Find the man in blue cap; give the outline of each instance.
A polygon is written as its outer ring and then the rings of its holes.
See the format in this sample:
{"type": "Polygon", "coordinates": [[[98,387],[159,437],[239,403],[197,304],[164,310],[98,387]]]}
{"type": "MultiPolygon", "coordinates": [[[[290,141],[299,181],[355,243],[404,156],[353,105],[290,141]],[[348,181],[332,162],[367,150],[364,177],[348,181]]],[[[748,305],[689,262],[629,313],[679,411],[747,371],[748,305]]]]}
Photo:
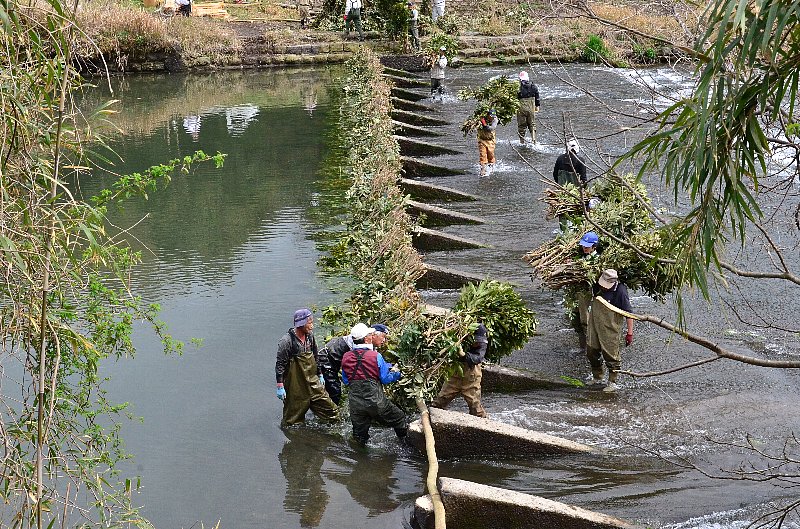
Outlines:
{"type": "Polygon", "coordinates": [[[293,325],[279,341],[276,362],[277,397],[283,401],[283,417],[281,426],[287,426],[304,422],[306,413],[309,409],[323,421],[334,421],[338,419],[338,408],[329,397],[324,388],[324,379],[316,361],[318,351],[313,332],[314,321],[312,312],[306,308],[295,311],[293,318],[293,325]]]}
{"type": "MultiPolygon", "coordinates": [[[[578,332],[581,352],[586,353],[589,318],[590,317],[589,310],[593,297],[591,284],[581,284],[581,288],[576,291],[575,296],[577,304],[578,322],[578,332]]],[[[584,234],[579,242],[579,246],[580,250],[577,258],[591,262],[595,260],[598,256],[597,247],[599,243],[599,237],[595,232],[589,231],[584,234]]]]}

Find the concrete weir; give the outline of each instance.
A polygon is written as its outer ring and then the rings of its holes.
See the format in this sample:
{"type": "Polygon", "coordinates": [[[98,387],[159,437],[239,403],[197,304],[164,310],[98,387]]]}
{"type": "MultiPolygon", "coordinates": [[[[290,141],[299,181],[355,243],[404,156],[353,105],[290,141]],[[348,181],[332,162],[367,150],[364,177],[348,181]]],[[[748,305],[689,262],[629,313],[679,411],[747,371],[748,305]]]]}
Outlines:
{"type": "Polygon", "coordinates": [[[391,100],[392,108],[399,109],[411,112],[429,112],[433,110],[425,105],[397,97],[392,97],[391,100]]]}
{"type": "Polygon", "coordinates": [[[403,192],[420,199],[438,200],[451,202],[454,201],[472,201],[479,200],[477,196],[448,187],[419,182],[419,181],[401,178],[399,184],[403,192]]]}
{"type": "Polygon", "coordinates": [[[488,246],[477,241],[448,234],[438,230],[434,230],[422,227],[417,227],[412,233],[412,245],[419,250],[427,251],[448,250],[468,249],[483,248],[488,246]]]}
{"type": "Polygon", "coordinates": [[[452,155],[462,154],[455,150],[425,142],[413,140],[395,135],[394,137],[397,141],[399,145],[401,155],[408,156],[429,156],[452,155]]]}
{"type": "Polygon", "coordinates": [[[445,176],[455,176],[464,174],[464,171],[433,165],[427,163],[410,157],[401,156],[403,171],[406,176],[418,178],[445,176]]]}
{"type": "Polygon", "coordinates": [[[413,78],[401,76],[397,76],[385,73],[383,77],[391,82],[397,87],[402,88],[430,88],[430,83],[418,78],[413,78]]]}
{"type": "MultiPolygon", "coordinates": [[[[430,408],[430,420],[436,443],[437,456],[444,458],[503,458],[536,457],[590,452],[593,448],[580,443],[506,424],[486,418],[482,418],[459,412],[430,408]]],[[[420,420],[412,422],[409,428],[408,439],[411,444],[420,451],[425,451],[425,441],[420,420]]]]}
{"type": "Polygon", "coordinates": [[[396,87],[391,88],[391,94],[396,97],[410,101],[415,102],[428,98],[430,94],[424,93],[420,94],[420,93],[409,90],[402,88],[396,87]]]}
{"type": "Polygon", "coordinates": [[[399,135],[407,137],[436,137],[441,136],[443,134],[420,127],[394,120],[392,120],[395,132],[399,135]]]}
{"type": "Polygon", "coordinates": [[[425,263],[426,273],[416,281],[417,288],[426,289],[459,289],[470,283],[479,283],[487,277],[476,274],[461,271],[450,268],[433,265],[425,263]]]}
{"type": "Polygon", "coordinates": [[[446,209],[439,207],[411,200],[406,201],[406,209],[411,216],[416,218],[424,217],[423,226],[467,225],[486,224],[485,220],[479,217],[446,209]]]}
{"type": "Polygon", "coordinates": [[[417,114],[413,112],[395,109],[391,111],[391,119],[405,123],[418,126],[442,126],[450,124],[445,121],[417,114]]]}
{"type": "MultiPolygon", "coordinates": [[[[438,486],[445,509],[447,526],[462,529],[476,528],[487,529],[525,529],[536,528],[559,529],[633,529],[635,526],[623,520],[604,514],[536,496],[457,479],[443,477],[438,479],[438,486]]],[[[417,526],[423,529],[434,529],[433,507],[429,495],[416,499],[413,516],[417,526]]]]}
{"type": "Polygon", "coordinates": [[[481,387],[484,392],[506,392],[573,387],[569,383],[561,379],[528,370],[513,369],[493,364],[487,364],[483,366],[482,374],[481,387]]]}

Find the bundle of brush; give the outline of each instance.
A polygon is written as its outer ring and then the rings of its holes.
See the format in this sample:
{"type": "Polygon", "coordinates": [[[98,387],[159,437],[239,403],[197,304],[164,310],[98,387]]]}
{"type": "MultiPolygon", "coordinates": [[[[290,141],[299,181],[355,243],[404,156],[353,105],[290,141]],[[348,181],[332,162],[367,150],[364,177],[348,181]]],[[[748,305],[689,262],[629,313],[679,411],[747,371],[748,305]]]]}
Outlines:
{"type": "Polygon", "coordinates": [[[587,262],[581,259],[575,259],[578,255],[578,244],[582,234],[576,231],[564,230],[555,238],[546,242],[523,257],[533,268],[532,278],[539,277],[545,287],[554,290],[558,290],[577,283],[586,282],[590,270],[587,262]]]}
{"type": "Polygon", "coordinates": [[[585,192],[582,200],[581,190],[572,184],[568,183],[563,187],[556,183],[551,181],[546,181],[547,184],[554,187],[546,187],[541,198],[548,205],[548,209],[546,213],[546,219],[551,220],[565,215],[569,216],[582,215],[584,210],[585,192]]]}
{"type": "Polygon", "coordinates": [[[477,89],[469,88],[460,90],[457,97],[464,101],[471,99],[476,99],[478,103],[472,117],[464,122],[461,129],[465,136],[478,128],[480,121],[490,110],[494,109],[501,125],[507,125],[515,117],[520,105],[518,97],[519,83],[515,81],[511,81],[503,75],[491,79],[484,85],[477,89]]]}
{"type": "Polygon", "coordinates": [[[667,227],[658,229],[645,206],[650,204],[646,188],[631,175],[610,175],[598,182],[581,195],[581,190],[569,184],[563,188],[552,182],[552,189],[546,190],[543,198],[549,205],[548,218],[560,217],[563,227],[555,238],[544,243],[523,257],[533,268],[532,278],[540,278],[545,287],[556,290],[593,284],[604,268],[617,269],[620,278],[630,289],[639,289],[659,300],[679,287],[682,281],[674,267],[660,258],[670,259],[675,250],[668,245],[670,238],[667,227]],[[590,259],[584,259],[578,242],[586,231],[596,231],[600,237],[596,255],[590,259]],[[589,212],[591,223],[584,216],[584,201],[590,197],[598,198],[600,203],[589,212]]]}

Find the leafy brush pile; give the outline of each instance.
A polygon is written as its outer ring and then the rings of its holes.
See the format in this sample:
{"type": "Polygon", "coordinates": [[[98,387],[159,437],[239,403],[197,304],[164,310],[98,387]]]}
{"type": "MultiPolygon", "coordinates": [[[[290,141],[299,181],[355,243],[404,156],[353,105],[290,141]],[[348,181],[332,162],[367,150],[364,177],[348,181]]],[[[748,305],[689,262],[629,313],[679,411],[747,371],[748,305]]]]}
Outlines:
{"type": "Polygon", "coordinates": [[[398,145],[392,134],[390,87],[381,77],[382,69],[375,54],[367,49],[366,53],[347,63],[348,73],[342,84],[344,93],[341,99],[338,131],[344,171],[351,179],[352,185],[347,193],[348,217],[329,258],[324,261],[330,271],[349,276],[353,281],[348,303],[327,307],[323,312],[323,323],[334,328],[337,334],[346,334],[356,322],[385,323],[392,329],[387,360],[398,363],[404,375],[400,382],[386,387],[395,402],[409,409],[413,409],[415,397],[432,398],[446,378],[460,366],[459,358],[481,318],[489,329],[492,348],[489,359],[497,359],[522,346],[534,332],[536,322],[533,314],[509,285],[491,281],[465,288],[456,309],[446,314],[427,314],[415,283],[424,272],[422,260],[410,241],[414,222],[404,210],[405,198],[397,186],[401,167],[398,145]]]}
{"type": "Polygon", "coordinates": [[[445,47],[444,54],[449,62],[452,62],[456,56],[459,48],[457,39],[453,36],[439,32],[434,34],[433,34],[427,42],[422,52],[425,56],[430,58],[431,65],[437,59],[441,53],[440,48],[445,47]]]}
{"type": "Polygon", "coordinates": [[[680,287],[681,280],[675,268],[658,260],[673,253],[669,243],[669,228],[657,228],[647,209],[642,204],[637,196],[649,204],[647,189],[630,174],[601,180],[582,195],[580,190],[570,184],[562,188],[546,189],[544,199],[549,204],[548,219],[562,215],[567,219],[566,226],[555,238],[544,243],[524,257],[533,268],[533,277],[539,277],[548,289],[588,289],[597,279],[604,269],[612,268],[617,270],[621,279],[629,288],[641,290],[656,299],[662,299],[680,287]],[[586,231],[596,231],[600,236],[597,259],[582,259],[578,242],[586,231]],[[599,205],[590,211],[591,220],[603,229],[598,230],[584,218],[584,206],[590,197],[600,199],[599,205]],[[628,243],[623,244],[603,234],[603,230],[628,243]]]}
{"type": "Polygon", "coordinates": [[[495,109],[500,125],[506,125],[515,117],[520,105],[518,97],[519,85],[518,81],[510,81],[506,76],[500,76],[489,80],[485,85],[477,89],[471,88],[462,89],[458,94],[458,98],[464,101],[472,99],[477,99],[476,108],[472,116],[464,122],[461,129],[465,136],[477,128],[481,120],[490,109],[495,109]]]}

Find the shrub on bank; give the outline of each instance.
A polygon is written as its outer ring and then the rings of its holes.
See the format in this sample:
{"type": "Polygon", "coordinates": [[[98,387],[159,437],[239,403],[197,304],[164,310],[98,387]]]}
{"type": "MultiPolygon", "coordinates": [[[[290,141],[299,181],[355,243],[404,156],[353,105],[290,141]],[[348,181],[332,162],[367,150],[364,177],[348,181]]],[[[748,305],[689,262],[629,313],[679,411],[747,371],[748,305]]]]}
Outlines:
{"type": "Polygon", "coordinates": [[[123,5],[109,1],[86,3],[80,8],[77,19],[82,32],[79,51],[82,57],[96,57],[100,55],[124,68],[127,58],[144,58],[149,54],[179,49],[187,57],[208,56],[217,56],[239,48],[240,44],[234,32],[224,24],[212,19],[179,16],[164,18],[150,10],[131,5],[123,5]]]}

